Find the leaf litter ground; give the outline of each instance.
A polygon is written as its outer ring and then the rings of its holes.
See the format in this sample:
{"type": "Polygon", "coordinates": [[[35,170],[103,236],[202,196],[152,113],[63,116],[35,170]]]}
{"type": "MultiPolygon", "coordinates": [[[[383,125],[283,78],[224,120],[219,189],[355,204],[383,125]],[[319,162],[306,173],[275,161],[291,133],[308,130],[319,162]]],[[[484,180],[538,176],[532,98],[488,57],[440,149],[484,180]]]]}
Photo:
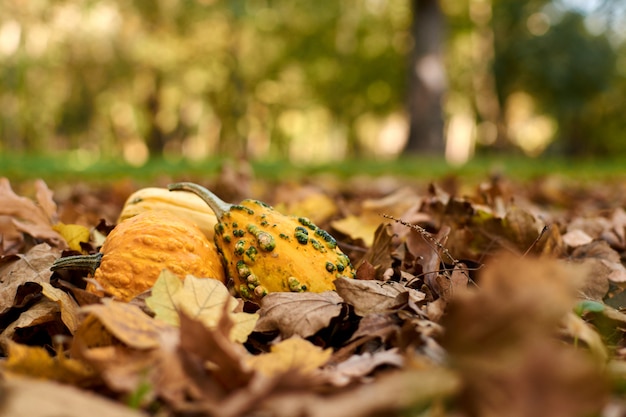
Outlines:
{"type": "Polygon", "coordinates": [[[625,338],[626,278],[626,192],[624,183],[581,184],[554,176],[520,184],[499,177],[469,186],[457,178],[428,185],[395,179],[353,179],[340,183],[324,176],[306,183],[266,183],[224,175],[207,185],[231,201],[256,196],[282,211],[308,217],[334,235],[357,269],[357,279],[337,279],[336,291],[321,293],[271,293],[257,306],[236,298],[219,282],[188,276],[183,282],[164,271],[152,290],[127,303],[85,292],[85,272],[50,272],[52,261],[63,255],[96,252],[115,223],[125,199],[138,186],[126,181],[99,188],[75,184],[50,188],[42,181],[26,184],[16,193],[7,179],[0,179],[0,327],[2,411],[7,415],[43,416],[54,411],[71,417],[88,414],[130,416],[478,416],[615,416],[625,414],[626,358],[625,338]]]}

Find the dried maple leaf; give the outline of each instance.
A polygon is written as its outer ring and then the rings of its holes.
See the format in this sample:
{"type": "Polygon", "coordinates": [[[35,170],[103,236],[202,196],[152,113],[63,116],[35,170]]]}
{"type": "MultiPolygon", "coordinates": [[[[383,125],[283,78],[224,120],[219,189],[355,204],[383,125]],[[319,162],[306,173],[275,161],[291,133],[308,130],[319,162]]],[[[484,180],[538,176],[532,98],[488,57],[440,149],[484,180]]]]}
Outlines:
{"type": "Polygon", "coordinates": [[[164,269],[153,286],[151,295],[146,299],[146,303],[155,313],[157,318],[173,325],[179,325],[179,311],[183,311],[188,315],[201,322],[209,328],[215,328],[221,317],[226,312],[231,318],[234,324],[231,330],[230,336],[232,340],[241,343],[245,342],[255,326],[259,315],[235,311],[239,305],[239,301],[232,297],[222,282],[214,279],[201,279],[188,275],[182,282],[179,277],[164,269]]]}
{"type": "Polygon", "coordinates": [[[267,375],[272,376],[292,371],[304,374],[308,374],[316,370],[327,362],[332,354],[332,349],[323,349],[314,345],[310,342],[297,336],[294,336],[271,346],[270,353],[267,353],[250,357],[247,362],[250,367],[267,375]]]}
{"type": "Polygon", "coordinates": [[[295,335],[305,338],[310,336],[329,325],[331,320],[342,312],[342,299],[338,294],[332,291],[320,293],[270,293],[261,300],[261,307],[258,313],[260,317],[254,331],[264,332],[279,330],[284,338],[289,338],[295,335]]]}

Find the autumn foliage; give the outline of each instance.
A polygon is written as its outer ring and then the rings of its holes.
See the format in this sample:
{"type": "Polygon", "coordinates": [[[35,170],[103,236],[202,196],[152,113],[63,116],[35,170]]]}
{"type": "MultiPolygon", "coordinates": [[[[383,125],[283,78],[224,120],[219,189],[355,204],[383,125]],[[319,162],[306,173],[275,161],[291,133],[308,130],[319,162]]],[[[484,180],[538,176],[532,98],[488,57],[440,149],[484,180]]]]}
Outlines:
{"type": "Polygon", "coordinates": [[[0,290],[1,406],[6,415],[45,415],[33,396],[45,402],[45,411],[70,416],[97,414],[103,416],[290,416],[350,417],[392,415],[465,416],[611,416],[626,413],[622,397],[625,378],[624,346],[626,270],[622,261],[626,246],[626,215],[623,202],[615,198],[619,183],[598,191],[568,183],[540,182],[520,186],[496,177],[468,189],[457,183],[424,185],[398,180],[392,184],[352,181],[344,187],[321,180],[315,184],[274,184],[265,199],[283,213],[307,216],[333,235],[356,269],[356,278],[337,277],[334,292],[270,292],[257,303],[240,298],[230,284],[189,274],[182,278],[165,268],[152,287],[128,301],[84,290],[95,282],[86,270],[49,270],[56,259],[71,255],[98,253],[133,186],[50,190],[42,180],[26,185],[19,196],[5,179],[0,179],[0,290]]]}

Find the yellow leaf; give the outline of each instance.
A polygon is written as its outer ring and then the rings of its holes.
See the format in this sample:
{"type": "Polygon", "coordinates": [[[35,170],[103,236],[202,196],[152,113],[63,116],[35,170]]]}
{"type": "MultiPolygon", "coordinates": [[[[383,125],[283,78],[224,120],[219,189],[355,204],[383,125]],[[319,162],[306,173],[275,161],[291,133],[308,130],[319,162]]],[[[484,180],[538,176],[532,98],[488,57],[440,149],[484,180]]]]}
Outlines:
{"type": "Polygon", "coordinates": [[[289,371],[297,371],[304,374],[312,372],[326,363],[332,355],[332,349],[322,349],[306,340],[298,337],[293,337],[282,341],[271,347],[270,353],[250,357],[248,364],[253,368],[267,375],[271,376],[289,371]]]}
{"type": "MultiPolygon", "coordinates": [[[[140,349],[148,349],[160,346],[161,334],[167,330],[168,326],[163,322],[153,319],[136,306],[131,304],[115,301],[111,299],[103,299],[101,304],[96,304],[83,307],[82,311],[90,313],[81,326],[94,325],[93,319],[89,317],[94,317],[114,336],[128,346],[140,349]]],[[[80,330],[81,335],[84,333],[80,330]]]]}
{"type": "Polygon", "coordinates": [[[81,242],[88,242],[90,237],[90,233],[89,229],[83,226],[75,224],[71,224],[57,223],[52,228],[61,235],[68,244],[71,249],[77,251],[82,252],[82,249],[80,245],[81,242]]]}
{"type": "Polygon", "coordinates": [[[338,220],[332,221],[331,224],[334,229],[354,239],[362,239],[366,246],[370,247],[373,243],[376,230],[381,223],[386,221],[379,214],[367,212],[359,216],[351,215],[338,220]]]}
{"type": "Polygon", "coordinates": [[[284,212],[293,215],[300,217],[306,217],[316,224],[323,223],[333,216],[338,212],[338,208],[336,202],[327,195],[321,192],[315,192],[303,198],[303,199],[290,202],[284,212]]]}
{"type": "Polygon", "coordinates": [[[180,278],[169,271],[164,270],[153,286],[151,296],[146,299],[147,306],[155,313],[155,317],[170,324],[178,326],[179,320],[178,311],[183,311],[189,316],[201,322],[207,327],[212,329],[216,327],[224,312],[228,313],[234,325],[229,336],[231,340],[241,343],[245,342],[248,336],[253,330],[259,315],[232,311],[238,306],[238,301],[231,296],[224,284],[217,280],[196,277],[189,275],[181,282],[180,278]]]}
{"type": "Polygon", "coordinates": [[[43,347],[23,345],[10,341],[8,343],[8,357],[6,361],[3,365],[4,370],[18,374],[70,383],[75,383],[86,380],[92,376],[92,370],[78,360],[66,358],[62,351],[53,358],[43,347]]]}

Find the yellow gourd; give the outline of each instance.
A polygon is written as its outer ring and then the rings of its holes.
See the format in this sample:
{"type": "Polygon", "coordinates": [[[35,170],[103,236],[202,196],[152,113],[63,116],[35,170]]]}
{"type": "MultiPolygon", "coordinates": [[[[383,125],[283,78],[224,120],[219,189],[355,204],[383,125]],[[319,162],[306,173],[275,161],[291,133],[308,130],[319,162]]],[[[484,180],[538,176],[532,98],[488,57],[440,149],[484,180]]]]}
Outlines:
{"type": "Polygon", "coordinates": [[[200,196],[211,208],[219,221],[215,227],[215,243],[223,258],[227,274],[234,282],[236,291],[244,298],[257,301],[270,292],[300,292],[304,291],[321,292],[335,289],[334,280],[339,277],[354,277],[355,273],[349,259],[339,248],[335,240],[330,234],[314,225],[310,220],[302,217],[287,216],[275,210],[270,206],[257,200],[247,199],[236,205],[225,203],[205,188],[193,183],[178,183],[168,186],[171,191],[190,191],[200,196]]]}
{"type": "Polygon", "coordinates": [[[122,209],[117,222],[120,223],[145,211],[160,210],[168,211],[184,219],[190,220],[198,226],[209,239],[213,239],[214,229],[217,219],[214,213],[201,198],[191,193],[186,193],[172,194],[167,188],[147,187],[138,190],[128,197],[122,209]]]}
{"type": "Polygon", "coordinates": [[[225,282],[224,268],[214,243],[209,240],[196,225],[167,211],[151,210],[139,214],[118,224],[109,234],[98,254],[73,256],[58,259],[52,266],[52,270],[79,268],[91,270],[94,279],[102,289],[90,282],[87,286],[86,290],[99,295],[109,294],[123,301],[128,301],[152,287],[163,269],[167,269],[182,278],[188,274],[201,278],[212,278],[225,282]]]}

